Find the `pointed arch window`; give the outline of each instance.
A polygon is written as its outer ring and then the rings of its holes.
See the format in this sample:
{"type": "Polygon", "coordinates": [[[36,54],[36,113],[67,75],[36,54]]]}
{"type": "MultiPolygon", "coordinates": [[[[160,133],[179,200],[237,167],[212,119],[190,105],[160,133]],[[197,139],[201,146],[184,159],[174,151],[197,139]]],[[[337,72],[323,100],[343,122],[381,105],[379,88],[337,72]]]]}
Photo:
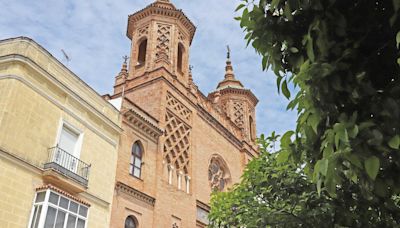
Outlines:
{"type": "Polygon", "coordinates": [[[138,66],[142,65],[146,62],[147,48],[147,39],[143,39],[145,40],[140,41],[138,48],[138,55],[137,64],[138,66]]]}
{"type": "Polygon", "coordinates": [[[139,227],[137,226],[137,222],[136,218],[135,218],[132,216],[128,216],[125,221],[125,228],[135,228],[139,227]]]}
{"type": "Polygon", "coordinates": [[[255,140],[255,136],[254,127],[253,119],[250,115],[249,117],[249,127],[251,140],[255,140]]]}
{"type": "Polygon", "coordinates": [[[177,68],[179,72],[183,72],[183,60],[184,48],[182,44],[180,42],[178,45],[178,49],[177,64],[177,68]]]}
{"type": "Polygon", "coordinates": [[[131,152],[130,170],[130,174],[134,176],[134,177],[141,178],[142,169],[142,165],[143,147],[142,148],[141,143],[138,141],[137,141],[133,144],[131,152]]]}

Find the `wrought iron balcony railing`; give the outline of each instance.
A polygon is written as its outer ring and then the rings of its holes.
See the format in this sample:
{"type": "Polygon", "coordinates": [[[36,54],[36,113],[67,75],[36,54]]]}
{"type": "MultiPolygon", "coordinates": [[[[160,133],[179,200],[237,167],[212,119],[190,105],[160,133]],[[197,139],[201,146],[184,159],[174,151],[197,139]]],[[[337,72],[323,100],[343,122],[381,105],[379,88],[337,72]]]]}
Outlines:
{"type": "Polygon", "coordinates": [[[56,147],[49,148],[49,157],[47,163],[43,164],[45,169],[54,169],[71,178],[86,186],[88,185],[89,172],[91,166],[80,160],[67,152],[56,146],[56,147]]]}

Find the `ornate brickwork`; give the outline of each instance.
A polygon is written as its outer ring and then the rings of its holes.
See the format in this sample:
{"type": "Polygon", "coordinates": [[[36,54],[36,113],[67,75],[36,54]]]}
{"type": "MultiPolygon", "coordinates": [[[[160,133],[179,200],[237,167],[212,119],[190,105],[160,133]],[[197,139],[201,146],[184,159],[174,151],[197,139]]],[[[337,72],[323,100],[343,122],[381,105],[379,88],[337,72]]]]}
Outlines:
{"type": "Polygon", "coordinates": [[[208,179],[210,183],[211,188],[214,190],[223,191],[227,185],[227,181],[229,181],[230,177],[229,171],[224,161],[219,156],[215,155],[211,158],[211,160],[209,165],[208,174],[208,179]]]}
{"type": "Polygon", "coordinates": [[[233,116],[235,124],[239,127],[243,127],[244,123],[244,104],[242,102],[236,101],[233,104],[233,112],[234,116],[233,116]]]}
{"type": "Polygon", "coordinates": [[[158,24],[157,33],[157,37],[156,56],[157,58],[155,59],[164,59],[168,60],[170,57],[170,46],[171,26],[169,25],[162,24],[158,24]]]}
{"type": "Polygon", "coordinates": [[[172,165],[178,170],[182,170],[187,175],[189,171],[189,163],[190,141],[190,134],[191,132],[189,127],[182,121],[173,114],[167,111],[165,119],[166,123],[165,135],[164,154],[164,158],[168,164],[172,165]]]}
{"type": "Polygon", "coordinates": [[[184,34],[180,31],[178,31],[178,40],[183,42],[185,39],[186,39],[184,34]]]}
{"type": "Polygon", "coordinates": [[[115,189],[118,193],[123,193],[128,195],[129,196],[139,200],[149,205],[154,207],[156,199],[143,193],[121,182],[117,182],[115,189]]]}
{"type": "Polygon", "coordinates": [[[142,28],[138,29],[138,36],[139,38],[143,36],[147,36],[149,31],[149,25],[145,25],[147,26],[143,26],[142,28]]]}
{"type": "Polygon", "coordinates": [[[168,93],[166,98],[167,102],[168,108],[184,119],[190,121],[192,112],[179,101],[169,93],[168,93]]]}

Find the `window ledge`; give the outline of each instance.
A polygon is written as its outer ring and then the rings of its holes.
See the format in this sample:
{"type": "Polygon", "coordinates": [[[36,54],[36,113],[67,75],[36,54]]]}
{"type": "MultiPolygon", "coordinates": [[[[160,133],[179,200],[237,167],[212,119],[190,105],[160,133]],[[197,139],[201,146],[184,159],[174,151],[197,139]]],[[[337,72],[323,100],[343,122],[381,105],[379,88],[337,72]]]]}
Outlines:
{"type": "Polygon", "coordinates": [[[139,181],[144,182],[144,181],[141,177],[137,177],[131,174],[129,174],[130,176],[139,181]]]}
{"type": "Polygon", "coordinates": [[[68,191],[69,192],[74,194],[79,193],[85,192],[87,189],[87,185],[85,185],[71,178],[52,168],[48,168],[50,169],[45,169],[42,175],[42,177],[45,183],[52,184],[55,186],[59,187],[68,191]]]}
{"type": "Polygon", "coordinates": [[[139,69],[143,67],[144,67],[145,63],[139,63],[141,64],[137,64],[135,67],[135,69],[139,69]]]}

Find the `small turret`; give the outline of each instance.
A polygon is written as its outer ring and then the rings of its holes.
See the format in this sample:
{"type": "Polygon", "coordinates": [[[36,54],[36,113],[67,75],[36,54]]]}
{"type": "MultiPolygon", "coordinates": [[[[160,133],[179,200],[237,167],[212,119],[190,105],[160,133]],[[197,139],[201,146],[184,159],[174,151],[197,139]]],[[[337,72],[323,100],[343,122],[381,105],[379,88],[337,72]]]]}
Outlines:
{"type": "MultiPolygon", "coordinates": [[[[129,58],[128,56],[125,56],[123,57],[124,61],[122,65],[122,67],[120,71],[116,77],[115,80],[115,85],[122,84],[124,87],[124,84],[127,79],[129,75],[128,70],[128,62],[127,62],[129,58]]],[[[115,95],[115,90],[114,93],[115,95]]]]}
{"type": "Polygon", "coordinates": [[[227,62],[226,60],[225,75],[224,80],[219,83],[216,90],[208,95],[208,97],[212,103],[237,125],[240,129],[241,128],[244,136],[247,141],[255,143],[256,135],[255,112],[255,108],[258,102],[258,100],[252,92],[244,87],[242,83],[238,80],[235,77],[232,64],[230,57],[231,53],[228,45],[227,62]]]}

